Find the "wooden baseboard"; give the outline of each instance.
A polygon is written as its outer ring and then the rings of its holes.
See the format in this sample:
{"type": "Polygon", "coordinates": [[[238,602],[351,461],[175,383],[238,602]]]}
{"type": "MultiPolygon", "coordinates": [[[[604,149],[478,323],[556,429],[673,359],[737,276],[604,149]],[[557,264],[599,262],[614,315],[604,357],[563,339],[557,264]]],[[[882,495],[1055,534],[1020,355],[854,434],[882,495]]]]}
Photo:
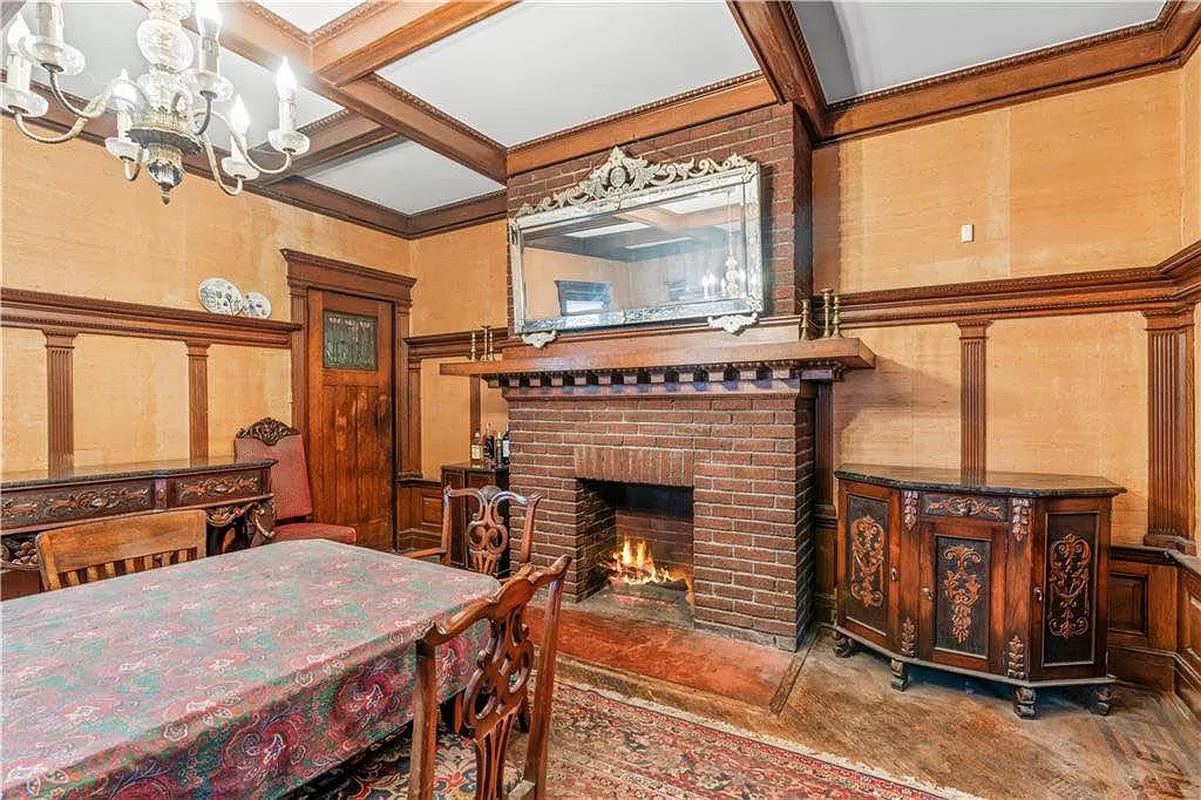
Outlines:
{"type": "Polygon", "coordinates": [[[1175,691],[1178,660],[1175,652],[1112,644],[1108,648],[1108,672],[1120,679],[1170,692],[1175,691]]]}

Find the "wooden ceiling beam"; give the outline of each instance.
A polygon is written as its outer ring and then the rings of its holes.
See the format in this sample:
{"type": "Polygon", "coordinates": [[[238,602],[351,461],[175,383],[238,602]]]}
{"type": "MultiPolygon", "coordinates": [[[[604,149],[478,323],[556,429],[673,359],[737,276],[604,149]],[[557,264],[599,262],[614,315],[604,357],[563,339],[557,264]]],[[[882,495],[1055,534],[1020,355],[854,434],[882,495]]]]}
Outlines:
{"type": "Polygon", "coordinates": [[[644,139],[773,104],[776,100],[772,87],[760,73],[752,73],[596,121],[510,148],[507,153],[507,170],[510,176],[552,164],[604,151],[618,144],[644,139]]]}
{"type": "Polygon", "coordinates": [[[731,11],[762,71],[775,92],[777,101],[794,103],[801,111],[812,138],[822,138],[826,132],[826,100],[814,65],[791,4],[786,2],[764,2],[760,0],[727,0],[731,11]]]}
{"type": "Polygon", "coordinates": [[[313,44],[313,69],[320,77],[336,86],[341,86],[368,75],[385,66],[454,34],[515,4],[516,0],[451,0],[429,9],[416,4],[401,2],[381,4],[354,20],[353,24],[342,25],[317,39],[313,44]]]}
{"type": "Polygon", "coordinates": [[[375,75],[371,75],[340,87],[325,84],[323,94],[343,106],[361,114],[421,145],[501,183],[506,182],[505,148],[501,145],[440,111],[411,94],[375,75]]]}
{"type": "MultiPolygon", "coordinates": [[[[310,139],[310,149],[306,154],[295,159],[291,170],[280,175],[264,176],[260,180],[260,185],[270,185],[361,151],[388,142],[400,142],[404,139],[396,132],[352,111],[344,109],[300,128],[310,139]]],[[[279,156],[276,152],[265,145],[255,151],[256,161],[259,150],[279,156]]]]}

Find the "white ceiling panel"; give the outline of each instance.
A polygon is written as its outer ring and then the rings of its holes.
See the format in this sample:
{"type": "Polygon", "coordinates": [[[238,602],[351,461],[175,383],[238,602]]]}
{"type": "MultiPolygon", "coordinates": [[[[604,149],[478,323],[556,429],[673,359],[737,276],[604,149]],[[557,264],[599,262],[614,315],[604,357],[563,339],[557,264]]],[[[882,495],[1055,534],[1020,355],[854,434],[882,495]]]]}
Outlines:
{"type": "Polygon", "coordinates": [[[501,190],[502,185],[413,142],[404,142],[384,146],[333,165],[310,172],[305,177],[323,185],[365,199],[406,214],[412,214],[501,190]]]}
{"type": "MultiPolygon", "coordinates": [[[[146,16],[146,10],[127,0],[98,1],[94,0],[67,0],[64,10],[65,40],[82,52],[86,60],[84,73],[62,79],[61,83],[68,92],[83,97],[92,97],[125,68],[134,79],[146,70],[146,64],[137,47],[135,36],[137,27],[146,16]]],[[[251,124],[247,137],[253,146],[266,141],[267,133],[278,122],[278,99],[273,71],[265,69],[224,49],[220,61],[221,72],[234,84],[235,92],[241,94],[250,114],[251,124]]],[[[297,92],[297,123],[304,125],[340,110],[340,106],[304,88],[297,92]]],[[[215,121],[214,143],[223,149],[229,146],[223,122],[215,121]]],[[[33,80],[45,82],[45,74],[35,67],[33,80]]],[[[220,103],[217,110],[227,113],[230,103],[220,103]]],[[[32,20],[27,9],[24,13],[27,24],[32,20]]],[[[193,37],[193,46],[199,45],[193,37]]]]}
{"type": "Polygon", "coordinates": [[[1042,0],[1035,2],[917,2],[901,0],[873,0],[866,2],[833,2],[826,0],[792,2],[829,102],[834,102],[1155,19],[1163,5],[1163,0],[1124,0],[1117,2],[1073,2],[1069,0],[1042,0]]]}
{"type": "Polygon", "coordinates": [[[504,145],[516,144],[759,69],[726,4],[717,0],[698,2],[534,2],[530,0],[508,9],[379,70],[381,76],[504,145]]]}
{"type": "Polygon", "coordinates": [[[314,31],[361,4],[362,0],[257,0],[260,4],[298,28],[309,33],[314,31]]]}

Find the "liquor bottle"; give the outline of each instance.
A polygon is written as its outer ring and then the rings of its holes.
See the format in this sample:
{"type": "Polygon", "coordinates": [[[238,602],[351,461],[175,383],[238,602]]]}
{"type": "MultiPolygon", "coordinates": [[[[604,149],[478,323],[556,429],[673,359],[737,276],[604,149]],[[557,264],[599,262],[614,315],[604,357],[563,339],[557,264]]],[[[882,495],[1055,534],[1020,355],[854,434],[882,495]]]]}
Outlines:
{"type": "Polygon", "coordinates": [[[472,462],[478,463],[483,460],[483,443],[481,433],[478,428],[474,434],[471,444],[470,455],[472,462]]]}
{"type": "Polygon", "coordinates": [[[511,455],[510,446],[510,431],[507,426],[501,438],[500,459],[501,464],[507,466],[510,462],[511,455]]]}
{"type": "Polygon", "coordinates": [[[486,427],[486,431],[483,439],[482,448],[483,458],[486,464],[492,465],[496,457],[496,444],[494,434],[489,423],[486,427]]]}

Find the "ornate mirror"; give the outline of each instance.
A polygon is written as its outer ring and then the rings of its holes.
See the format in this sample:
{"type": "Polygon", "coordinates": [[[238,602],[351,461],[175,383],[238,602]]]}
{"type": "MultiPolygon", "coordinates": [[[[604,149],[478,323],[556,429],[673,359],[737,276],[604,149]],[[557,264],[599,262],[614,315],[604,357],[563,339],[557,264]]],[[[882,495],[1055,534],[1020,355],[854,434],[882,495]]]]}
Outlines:
{"type": "Polygon", "coordinates": [[[543,200],[535,207],[526,204],[509,222],[515,331],[538,348],[554,338],[557,331],[701,319],[733,333],[755,322],[765,306],[760,213],[759,165],[733,154],[720,164],[710,159],[655,165],[614,148],[607,161],[578,184],[543,200]]]}

